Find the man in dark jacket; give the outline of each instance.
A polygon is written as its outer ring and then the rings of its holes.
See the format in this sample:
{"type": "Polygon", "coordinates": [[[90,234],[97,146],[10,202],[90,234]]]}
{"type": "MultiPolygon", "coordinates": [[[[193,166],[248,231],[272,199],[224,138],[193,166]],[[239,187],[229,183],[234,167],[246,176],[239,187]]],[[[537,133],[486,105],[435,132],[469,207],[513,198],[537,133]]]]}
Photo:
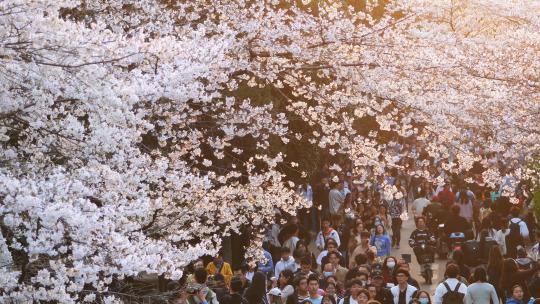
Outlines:
{"type": "Polygon", "coordinates": [[[382,304],[393,304],[393,297],[389,289],[387,289],[385,285],[384,280],[382,273],[378,270],[377,270],[372,273],[372,285],[375,286],[377,292],[375,298],[375,300],[379,301],[382,304]]]}
{"type": "Polygon", "coordinates": [[[237,277],[235,277],[231,280],[230,287],[230,294],[223,298],[221,302],[219,303],[226,304],[248,304],[248,302],[241,294],[243,283],[241,279],[237,277]]]}
{"type": "Polygon", "coordinates": [[[457,232],[461,232],[465,234],[471,229],[469,224],[467,220],[459,215],[460,211],[460,207],[457,205],[453,205],[451,209],[451,214],[447,219],[445,223],[445,227],[446,236],[448,236],[452,233],[457,232]]]}

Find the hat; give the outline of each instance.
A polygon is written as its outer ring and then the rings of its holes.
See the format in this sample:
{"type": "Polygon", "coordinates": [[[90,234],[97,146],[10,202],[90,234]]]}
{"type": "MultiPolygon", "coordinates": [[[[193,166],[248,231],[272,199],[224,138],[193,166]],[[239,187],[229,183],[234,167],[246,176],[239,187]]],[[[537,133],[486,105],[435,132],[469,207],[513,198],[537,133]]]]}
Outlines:
{"type": "Polygon", "coordinates": [[[272,288],[268,293],[270,295],[277,296],[281,296],[281,290],[279,288],[275,287],[276,288],[272,288]]]}
{"type": "Polygon", "coordinates": [[[373,271],[371,276],[372,278],[376,278],[378,277],[383,278],[382,272],[378,270],[374,270],[376,271],[373,271]]]}

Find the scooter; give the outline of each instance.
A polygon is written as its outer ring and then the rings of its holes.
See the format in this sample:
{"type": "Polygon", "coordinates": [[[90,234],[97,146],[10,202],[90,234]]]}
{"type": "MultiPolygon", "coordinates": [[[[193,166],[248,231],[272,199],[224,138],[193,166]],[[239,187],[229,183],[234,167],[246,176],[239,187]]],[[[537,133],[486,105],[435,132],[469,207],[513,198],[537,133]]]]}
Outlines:
{"type": "Polygon", "coordinates": [[[462,250],[462,246],[465,240],[465,234],[462,232],[454,232],[449,235],[450,244],[450,249],[448,258],[451,258],[452,254],[456,251],[458,250],[462,250]]]}
{"type": "Polygon", "coordinates": [[[446,224],[442,223],[437,226],[436,238],[437,238],[436,248],[437,254],[440,259],[446,259],[449,251],[448,248],[449,247],[445,239],[445,225],[446,224]]]}
{"type": "Polygon", "coordinates": [[[431,265],[434,261],[434,253],[429,250],[427,245],[425,244],[422,244],[415,246],[420,249],[420,254],[416,256],[421,267],[421,274],[424,279],[425,279],[427,285],[428,284],[432,284],[433,271],[431,265]]]}

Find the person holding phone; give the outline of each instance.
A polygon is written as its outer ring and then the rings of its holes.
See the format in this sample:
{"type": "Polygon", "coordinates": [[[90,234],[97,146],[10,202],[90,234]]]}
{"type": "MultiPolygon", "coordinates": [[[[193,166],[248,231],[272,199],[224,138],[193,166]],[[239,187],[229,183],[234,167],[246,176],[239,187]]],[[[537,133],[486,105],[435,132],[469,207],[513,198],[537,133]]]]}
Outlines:
{"type": "Polygon", "coordinates": [[[216,294],[209,288],[206,285],[208,274],[205,268],[197,268],[194,273],[195,283],[188,287],[186,291],[189,295],[187,302],[189,304],[219,304],[216,294]]]}

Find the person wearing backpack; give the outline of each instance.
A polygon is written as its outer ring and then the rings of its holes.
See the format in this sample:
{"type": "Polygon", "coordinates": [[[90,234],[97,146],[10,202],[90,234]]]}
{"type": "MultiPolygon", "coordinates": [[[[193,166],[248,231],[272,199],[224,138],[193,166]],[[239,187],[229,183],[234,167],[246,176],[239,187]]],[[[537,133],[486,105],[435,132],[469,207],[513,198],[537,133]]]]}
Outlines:
{"type": "Polygon", "coordinates": [[[509,222],[509,233],[506,237],[507,254],[509,257],[516,258],[516,249],[519,245],[524,246],[525,244],[524,240],[529,237],[529,231],[527,225],[519,216],[520,211],[518,207],[512,207],[510,212],[512,217],[509,222]]]}
{"type": "Polygon", "coordinates": [[[447,279],[438,285],[435,291],[434,298],[434,304],[463,304],[465,295],[467,292],[467,286],[461,282],[457,279],[460,271],[458,266],[454,264],[449,264],[446,269],[445,276],[446,274],[447,279]]]}
{"type": "Polygon", "coordinates": [[[514,285],[518,285],[522,286],[522,290],[524,294],[524,298],[526,299],[530,298],[530,294],[527,286],[527,282],[529,282],[535,273],[538,271],[539,267],[538,263],[533,263],[531,268],[526,270],[520,270],[515,260],[510,258],[504,259],[501,276],[499,284],[501,289],[505,297],[510,297],[512,293],[512,288],[514,285]]]}

